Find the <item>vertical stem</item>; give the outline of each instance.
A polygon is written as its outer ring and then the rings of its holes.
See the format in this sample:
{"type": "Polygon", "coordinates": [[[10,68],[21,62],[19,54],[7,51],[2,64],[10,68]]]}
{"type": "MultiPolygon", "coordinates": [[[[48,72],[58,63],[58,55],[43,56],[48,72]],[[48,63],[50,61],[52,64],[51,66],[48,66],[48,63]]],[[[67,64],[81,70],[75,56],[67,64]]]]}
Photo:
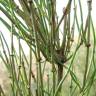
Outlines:
{"type": "Polygon", "coordinates": [[[43,87],[43,80],[42,75],[41,64],[40,60],[41,61],[40,53],[40,49],[38,44],[39,44],[38,36],[37,32],[38,32],[36,25],[37,27],[36,22],[36,20],[34,12],[34,3],[33,5],[34,2],[30,0],[29,0],[30,14],[31,21],[33,25],[32,28],[34,32],[35,37],[36,49],[36,55],[37,65],[37,89],[38,93],[37,91],[37,96],[44,96],[43,87]],[[40,82],[38,82],[39,81],[40,79],[40,82]],[[38,67],[39,67],[39,68],[38,69],[38,67]],[[39,78],[38,79],[38,77],[39,77],[39,78]],[[40,86],[39,87],[39,85],[40,85],[40,86]]]}
{"type": "Polygon", "coordinates": [[[11,33],[11,53],[10,58],[11,70],[12,74],[11,72],[12,80],[12,88],[14,96],[15,96],[16,92],[20,91],[19,92],[19,94],[22,96],[22,94],[20,90],[19,85],[17,80],[17,76],[15,67],[15,63],[14,58],[15,60],[14,55],[14,47],[13,36],[13,32],[14,26],[12,22],[11,33]]]}
{"type": "MultiPolygon", "coordinates": [[[[51,11],[52,15],[52,32],[53,44],[53,46],[55,42],[55,38],[56,32],[55,34],[56,23],[56,19],[55,21],[56,17],[55,19],[56,13],[56,0],[51,0],[52,13],[51,11]]],[[[54,45],[54,47],[55,47],[55,46],[54,45]]]]}
{"type": "MultiPolygon", "coordinates": [[[[28,0],[30,13],[31,24],[33,24],[33,10],[32,5],[33,7],[33,2],[34,1],[28,0]]],[[[36,83],[37,83],[36,96],[39,96],[39,88],[38,83],[39,85],[38,81],[39,77],[38,79],[38,65],[36,64],[37,75],[37,79],[36,83]]],[[[32,28],[35,33],[35,31],[34,24],[32,27],[31,25],[31,30],[32,28]]],[[[31,57],[31,54],[30,55],[31,57]]],[[[31,58],[30,57],[30,59],[31,59],[31,58]]]]}
{"type": "MultiPolygon", "coordinates": [[[[22,94],[20,90],[19,85],[17,79],[17,75],[15,67],[15,61],[14,52],[14,48],[13,35],[14,29],[15,27],[13,23],[12,22],[11,31],[11,52],[10,59],[12,74],[11,72],[12,76],[12,86],[13,90],[12,88],[14,95],[15,96],[18,91],[21,96],[22,96],[22,94]]],[[[14,17],[13,5],[12,4],[12,0],[10,0],[10,4],[9,7],[10,5],[10,10],[12,18],[14,18],[13,15],[14,17]]]]}
{"type": "Polygon", "coordinates": [[[63,75],[63,66],[58,64],[58,84],[61,80],[63,75]]]}
{"type": "MultiPolygon", "coordinates": [[[[49,78],[49,74],[47,74],[47,86],[48,90],[47,88],[48,92],[49,94],[49,81],[50,83],[49,78]]],[[[48,94],[48,96],[49,96],[49,95],[48,94]]]]}
{"type": "MultiPolygon", "coordinates": [[[[18,37],[19,50],[19,61],[18,70],[17,79],[19,83],[20,81],[21,69],[21,49],[20,42],[20,38],[18,37]]],[[[17,90],[16,96],[17,95],[20,93],[17,91],[21,91],[20,92],[22,95],[22,91],[20,90],[17,90]]],[[[19,84],[18,82],[18,86],[21,86],[19,84]]]]}
{"type": "Polygon", "coordinates": [[[85,70],[83,84],[83,89],[84,89],[86,82],[87,77],[87,73],[89,62],[89,54],[90,42],[90,25],[91,13],[91,0],[88,0],[88,29],[87,42],[87,46],[86,44],[87,50],[86,59],[85,70]]]}
{"type": "MultiPolygon", "coordinates": [[[[60,64],[58,64],[58,85],[62,79],[63,75],[63,66],[60,64]]],[[[61,96],[62,86],[63,85],[61,85],[58,91],[58,95],[56,96],[61,96]]]]}
{"type": "MultiPolygon", "coordinates": [[[[66,57],[67,53],[66,55],[67,51],[69,52],[70,48],[70,41],[71,37],[70,30],[70,12],[71,4],[72,0],[69,0],[68,4],[65,10],[64,11],[64,15],[65,19],[64,24],[65,24],[64,27],[64,31],[63,40],[61,48],[60,52],[61,50],[61,53],[60,53],[62,57],[66,56],[64,57],[66,57]],[[66,21],[67,17],[69,19],[66,21]],[[66,38],[67,36],[68,40],[66,40],[66,38]],[[66,47],[66,51],[63,50],[65,50],[65,49],[66,47]],[[67,26],[67,30],[66,28],[67,26]],[[63,53],[65,52],[65,54],[63,53]],[[67,16],[67,15],[68,15],[69,16],[67,16]],[[68,32],[67,33],[67,31],[68,31],[68,32]],[[66,46],[66,44],[67,44],[67,45],[66,46]]],[[[63,75],[63,66],[62,65],[64,64],[58,64],[58,85],[62,79],[63,75]]],[[[61,95],[62,91],[61,93],[62,89],[62,84],[59,88],[57,96],[62,96],[62,93],[61,95]]],[[[63,17],[62,21],[64,19],[63,17]]],[[[63,58],[63,59],[64,59],[65,58],[63,58]]]]}
{"type": "Polygon", "coordinates": [[[52,66],[53,78],[52,77],[53,81],[53,96],[54,96],[56,85],[56,74],[55,70],[56,72],[55,65],[52,61],[52,66]]]}
{"type": "MultiPolygon", "coordinates": [[[[32,50],[30,45],[30,58],[29,71],[29,96],[31,96],[32,95],[31,90],[31,81],[32,69],[32,50]]],[[[30,29],[30,33],[31,39],[33,37],[32,34],[32,26],[30,29]]],[[[31,16],[31,24],[32,22],[32,13],[30,14],[31,16]]],[[[31,9],[31,4],[30,7],[31,9]]],[[[32,42],[31,40],[30,42],[32,42]]]]}
{"type": "Polygon", "coordinates": [[[14,68],[15,70],[14,64],[14,60],[13,49],[14,51],[13,46],[13,27],[14,25],[12,23],[11,32],[11,51],[10,60],[12,73],[12,82],[13,92],[14,96],[15,96],[15,79],[14,74],[15,76],[14,71],[15,71],[14,68]]]}
{"type": "Polygon", "coordinates": [[[51,25],[52,23],[51,28],[51,32],[52,30],[51,35],[51,46],[52,44],[51,49],[51,58],[52,66],[53,78],[52,77],[53,81],[53,96],[55,92],[55,86],[56,88],[55,84],[56,86],[56,78],[55,65],[53,59],[53,55],[55,48],[55,39],[56,31],[55,33],[56,25],[56,19],[55,21],[56,17],[55,19],[56,13],[56,0],[51,0],[51,21],[52,21],[51,25]]]}
{"type": "Polygon", "coordinates": [[[31,96],[32,95],[31,90],[31,74],[32,62],[32,52],[30,47],[30,59],[29,72],[29,86],[28,84],[29,88],[28,86],[29,90],[28,89],[29,92],[29,96],[31,96]]]}

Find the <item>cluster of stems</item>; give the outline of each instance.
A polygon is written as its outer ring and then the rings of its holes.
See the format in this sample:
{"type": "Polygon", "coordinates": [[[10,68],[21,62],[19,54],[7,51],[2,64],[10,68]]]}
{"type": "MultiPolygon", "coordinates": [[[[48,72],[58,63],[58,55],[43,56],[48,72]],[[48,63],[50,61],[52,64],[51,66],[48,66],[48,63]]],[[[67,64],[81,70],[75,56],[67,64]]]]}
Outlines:
{"type": "MultiPolygon", "coordinates": [[[[88,14],[85,25],[84,24],[83,15],[82,4],[80,0],[78,0],[78,7],[80,10],[80,16],[81,24],[79,24],[79,23],[76,4],[75,0],[68,0],[68,2],[66,6],[63,10],[63,14],[60,19],[59,21],[58,17],[57,6],[56,0],[19,0],[20,6],[18,6],[16,2],[13,0],[1,0],[0,3],[0,9],[6,16],[10,21],[11,25],[1,17],[0,16],[0,21],[4,24],[9,31],[11,35],[10,36],[11,44],[9,45],[6,40],[6,36],[5,38],[4,35],[0,30],[0,36],[1,48],[3,49],[3,53],[0,49],[0,57],[4,63],[10,76],[8,77],[10,78],[11,92],[8,94],[11,96],[63,96],[62,91],[62,89],[66,89],[63,85],[66,78],[70,75],[71,79],[69,80],[70,82],[70,96],[74,96],[77,90],[78,89],[79,89],[78,94],[82,94],[82,96],[87,94],[88,95],[93,84],[95,80],[96,65],[95,62],[96,40],[96,36],[94,27],[91,14],[91,10],[92,0],[88,0],[88,14]],[[78,79],[78,78],[74,72],[74,66],[78,66],[78,64],[74,65],[75,58],[78,52],[78,51],[82,45],[85,45],[86,51],[86,55],[83,78],[82,85],[78,79]],[[29,51],[29,56],[26,55],[24,49],[22,45],[22,41],[26,42],[27,47],[28,45],[29,51]],[[76,43],[74,51],[73,50],[72,52],[75,39],[74,33],[75,34],[76,29],[77,27],[78,37],[78,42],[76,43]],[[47,84],[44,78],[44,76],[46,72],[46,67],[50,66],[52,67],[47,70],[51,71],[47,74],[47,84]],[[16,37],[18,41],[18,53],[16,50],[14,42],[14,37],[16,37]],[[72,19],[71,15],[71,11],[74,11],[74,15],[72,19]],[[63,30],[61,34],[60,29],[63,24],[63,30]],[[32,70],[34,66],[36,67],[35,72],[32,70]],[[92,54],[90,54],[90,48],[92,48],[92,54]],[[47,66],[47,65],[49,61],[50,65],[47,66]],[[66,65],[67,61],[70,64],[66,65]],[[74,6],[74,8],[72,8],[72,3],[74,6]],[[62,39],[60,36],[62,33],[62,39]],[[93,45],[90,45],[92,41],[93,45]],[[90,70],[92,66],[93,70],[90,70]],[[89,77],[90,73],[91,71],[91,77],[90,75],[89,77]],[[35,56],[36,61],[34,59],[35,56]],[[35,65],[33,62],[35,61],[35,65]],[[90,40],[93,39],[93,41],[90,40]],[[92,34],[92,39],[91,37],[92,34]],[[34,82],[34,87],[33,85],[34,82]]],[[[0,84],[0,96],[6,96],[1,86],[0,84]]]]}

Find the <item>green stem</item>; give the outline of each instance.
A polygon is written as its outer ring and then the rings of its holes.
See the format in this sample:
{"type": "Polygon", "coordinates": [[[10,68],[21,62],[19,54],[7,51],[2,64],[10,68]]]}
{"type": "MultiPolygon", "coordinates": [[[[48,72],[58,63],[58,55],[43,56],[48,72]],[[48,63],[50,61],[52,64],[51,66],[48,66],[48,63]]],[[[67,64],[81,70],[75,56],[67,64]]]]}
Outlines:
{"type": "Polygon", "coordinates": [[[88,32],[87,39],[87,43],[86,47],[87,47],[86,51],[87,51],[86,55],[86,59],[85,70],[84,77],[82,91],[84,89],[86,82],[87,78],[87,74],[89,62],[89,57],[90,43],[90,27],[91,13],[91,0],[88,0],[88,32]]]}

